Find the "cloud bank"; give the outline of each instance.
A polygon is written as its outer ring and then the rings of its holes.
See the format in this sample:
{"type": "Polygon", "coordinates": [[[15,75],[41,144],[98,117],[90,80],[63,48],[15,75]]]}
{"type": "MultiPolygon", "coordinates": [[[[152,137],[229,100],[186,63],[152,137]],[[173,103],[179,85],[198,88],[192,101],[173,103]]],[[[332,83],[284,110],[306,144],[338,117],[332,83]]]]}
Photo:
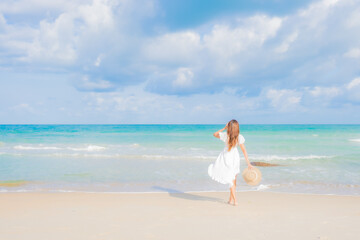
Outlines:
{"type": "MultiPolygon", "coordinates": [[[[157,123],[170,122],[183,123],[220,122],[232,117],[243,118],[246,123],[275,122],[340,122],[349,121],[349,116],[360,109],[360,5],[357,1],[347,0],[340,1],[332,0],[316,1],[286,15],[272,15],[262,12],[246,15],[242,14],[212,19],[190,28],[173,30],[164,27],[162,5],[157,1],[133,0],[95,0],[63,1],[20,0],[16,1],[3,1],[0,6],[0,68],[4,75],[1,80],[5,99],[7,90],[14,90],[9,82],[23,72],[34,76],[49,74],[59,80],[42,81],[44,100],[53,92],[72,88],[74,93],[70,98],[78,104],[68,104],[60,95],[51,113],[55,116],[68,114],[74,122],[81,122],[93,116],[96,122],[112,122],[104,119],[111,116],[114,122],[144,122],[157,123]],[[51,89],[51,81],[59,81],[62,85],[57,89],[51,89]],[[70,114],[75,111],[80,114],[77,118],[70,114]]],[[[4,116],[9,116],[7,122],[20,118],[15,112],[32,109],[31,113],[35,120],[40,118],[33,103],[35,98],[19,98],[0,104],[4,116]]],[[[40,81],[33,77],[27,81],[40,81]]],[[[360,120],[359,112],[353,116],[360,120]]],[[[45,106],[40,112],[48,111],[45,106]]]]}

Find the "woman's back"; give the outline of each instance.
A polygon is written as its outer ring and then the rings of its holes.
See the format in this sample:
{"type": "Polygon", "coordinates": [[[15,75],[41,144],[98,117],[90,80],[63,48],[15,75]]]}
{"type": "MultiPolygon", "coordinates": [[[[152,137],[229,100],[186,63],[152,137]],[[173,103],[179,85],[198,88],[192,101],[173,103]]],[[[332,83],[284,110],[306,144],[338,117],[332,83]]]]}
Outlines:
{"type": "MultiPolygon", "coordinates": [[[[228,134],[225,132],[220,132],[219,134],[220,138],[224,143],[225,141],[225,147],[228,152],[229,147],[228,144],[228,134]]],[[[237,149],[237,145],[243,144],[245,142],[245,138],[240,134],[239,133],[238,139],[236,145],[231,148],[229,152],[235,150],[233,149],[237,149]]]]}

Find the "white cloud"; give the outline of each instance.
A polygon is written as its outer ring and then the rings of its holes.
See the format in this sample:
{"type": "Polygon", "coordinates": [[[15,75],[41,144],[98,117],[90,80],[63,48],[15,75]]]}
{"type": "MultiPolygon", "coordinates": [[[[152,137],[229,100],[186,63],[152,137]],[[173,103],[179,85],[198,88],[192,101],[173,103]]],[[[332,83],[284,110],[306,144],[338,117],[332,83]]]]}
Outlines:
{"type": "Polygon", "coordinates": [[[54,12],[58,13],[75,7],[79,4],[92,2],[89,0],[74,0],[70,1],[66,0],[54,0],[50,1],[44,0],[14,0],[10,1],[0,1],[0,12],[11,14],[23,14],[21,15],[29,14],[34,15],[43,14],[47,12],[54,12]]]}
{"type": "Polygon", "coordinates": [[[86,76],[82,76],[81,79],[76,81],[76,85],[79,90],[84,91],[108,91],[113,89],[116,87],[110,82],[102,79],[90,80],[90,77],[85,75],[86,76]]]}
{"type": "Polygon", "coordinates": [[[342,91],[341,90],[340,88],[336,87],[321,87],[317,86],[310,90],[311,95],[315,97],[319,97],[323,96],[328,97],[334,97],[340,95],[342,91]]]}
{"type": "Polygon", "coordinates": [[[31,46],[30,39],[36,35],[36,30],[28,26],[24,25],[17,25],[11,24],[7,22],[5,17],[0,13],[0,62],[5,65],[11,62],[16,67],[26,54],[27,49],[31,46]]]}
{"type": "Polygon", "coordinates": [[[264,42],[268,39],[275,36],[277,31],[281,27],[282,19],[277,17],[270,18],[270,17],[263,15],[258,15],[238,22],[238,26],[232,27],[226,24],[215,24],[210,33],[204,35],[204,45],[208,48],[209,52],[215,54],[215,57],[224,57],[224,58],[233,56],[251,48],[261,47],[264,42]]]}
{"type": "Polygon", "coordinates": [[[28,61],[38,61],[42,62],[51,61],[70,64],[77,60],[79,54],[78,49],[90,39],[97,39],[98,38],[97,34],[103,34],[114,27],[114,19],[111,2],[104,0],[95,0],[90,4],[80,5],[66,12],[60,14],[54,21],[44,20],[40,21],[40,27],[32,44],[28,51],[28,61]]]}
{"type": "Polygon", "coordinates": [[[151,123],[165,123],[169,122],[178,123],[209,123],[220,122],[241,116],[255,109],[253,102],[259,102],[260,98],[249,99],[237,96],[235,92],[227,91],[211,94],[195,94],[186,96],[166,95],[162,95],[155,93],[150,93],[145,90],[144,84],[129,86],[115,92],[106,92],[86,93],[84,100],[87,105],[86,109],[80,110],[90,113],[96,112],[97,117],[100,115],[106,118],[110,122],[114,122],[142,123],[146,122],[151,123]],[[252,109],[244,106],[252,106],[252,109]]]}
{"type": "Polygon", "coordinates": [[[294,108],[298,106],[300,102],[302,97],[302,93],[295,90],[289,89],[270,89],[266,91],[265,95],[270,101],[271,106],[275,108],[276,110],[281,111],[289,111],[294,110],[296,109],[294,108]]]}
{"type": "Polygon", "coordinates": [[[352,58],[360,58],[360,48],[353,48],[351,49],[344,54],[345,57],[352,58]]]}
{"type": "Polygon", "coordinates": [[[358,78],[355,78],[347,84],[346,83],[345,87],[347,90],[347,98],[351,101],[355,102],[356,103],[360,102],[360,77],[356,77],[358,78]]]}
{"type": "Polygon", "coordinates": [[[220,57],[221,61],[252,49],[261,47],[264,42],[275,36],[281,25],[282,19],[278,17],[269,17],[265,15],[255,15],[255,16],[238,20],[234,23],[230,22],[221,24],[215,24],[211,26],[209,31],[197,30],[191,30],[169,33],[164,34],[146,41],[143,50],[143,55],[149,60],[154,61],[158,61],[164,64],[171,62],[181,62],[194,63],[200,56],[202,60],[213,61],[217,62],[220,57]],[[211,58],[204,59],[205,56],[208,56],[212,54],[211,58]]]}
{"type": "MultiPolygon", "coordinates": [[[[14,58],[18,65],[31,64],[33,69],[68,68],[81,70],[96,66],[88,59],[95,59],[101,54],[110,52],[109,59],[117,59],[134,45],[132,52],[138,48],[139,35],[132,35],[134,30],[146,18],[153,15],[155,7],[154,1],[138,0],[134,1],[112,0],[86,0],[68,1],[56,0],[52,1],[34,0],[21,0],[17,1],[9,1],[0,3],[0,12],[17,19],[17,14],[21,14],[22,18],[17,22],[6,25],[6,20],[0,13],[0,39],[3,47],[10,57],[14,58]]],[[[119,74],[119,67],[108,67],[107,71],[119,74]]],[[[9,59],[3,60],[0,54],[0,61],[9,62],[9,59]]]]}
{"type": "MultiPolygon", "coordinates": [[[[223,81],[220,78],[234,77],[241,68],[248,54],[261,48],[264,43],[275,36],[281,25],[282,19],[278,17],[269,17],[265,15],[256,15],[251,17],[238,19],[195,29],[191,30],[168,33],[159,36],[145,41],[142,51],[142,55],[145,60],[145,66],[150,66],[151,71],[156,71],[155,75],[163,77],[152,77],[151,85],[168,85],[170,92],[175,91],[171,88],[179,84],[182,79],[191,79],[188,77],[177,77],[178,80],[174,81],[172,85],[164,84],[164,76],[168,76],[170,81],[174,71],[185,66],[193,68],[193,74],[196,74],[197,78],[201,78],[202,83],[192,86],[199,89],[216,79],[223,81]]],[[[164,89],[164,87],[152,88],[150,89],[164,89]]],[[[182,88],[177,88],[180,93],[182,88]]]]}
{"type": "Polygon", "coordinates": [[[306,27],[311,28],[317,28],[323,24],[327,19],[331,13],[331,9],[332,11],[336,6],[339,1],[337,0],[324,0],[320,1],[317,1],[311,4],[306,8],[299,11],[298,16],[306,20],[306,27]]]}
{"type": "Polygon", "coordinates": [[[74,38],[72,32],[74,27],[72,22],[65,13],[59,17],[54,23],[50,23],[46,21],[42,21],[40,24],[40,30],[39,30],[36,38],[28,50],[28,56],[27,61],[33,61],[35,60],[43,62],[55,60],[62,62],[68,63],[72,63],[77,57],[77,53],[75,47],[77,40],[78,39],[74,38]]]}
{"type": "Polygon", "coordinates": [[[287,52],[291,44],[292,43],[296,40],[298,36],[298,32],[296,31],[294,32],[287,37],[286,36],[285,40],[274,50],[279,53],[283,53],[287,52]]]}
{"type": "Polygon", "coordinates": [[[124,88],[122,91],[106,93],[102,92],[94,93],[90,93],[87,98],[89,108],[88,111],[96,110],[101,111],[105,114],[116,115],[124,113],[129,115],[127,119],[133,117],[138,118],[139,116],[156,117],[155,115],[159,115],[163,116],[168,112],[175,112],[180,110],[183,111],[185,107],[179,102],[175,96],[164,96],[144,91],[144,84],[124,88]]]}
{"type": "Polygon", "coordinates": [[[86,5],[88,4],[80,5],[74,14],[76,18],[83,20],[86,24],[87,29],[98,32],[103,28],[108,28],[113,29],[115,22],[114,15],[113,10],[114,12],[114,6],[116,6],[115,2],[104,0],[94,0],[92,4],[86,5]]]}
{"type": "MultiPolygon", "coordinates": [[[[358,72],[358,63],[352,62],[344,63],[342,56],[357,57],[357,50],[351,50],[345,54],[342,46],[353,45],[358,45],[356,39],[360,39],[360,27],[349,30],[345,27],[348,14],[356,11],[356,3],[349,0],[339,1],[329,1],[325,0],[315,2],[303,9],[284,17],[275,17],[259,14],[249,17],[235,17],[209,23],[194,29],[190,29],[186,31],[167,33],[149,40],[145,44],[143,55],[147,56],[148,61],[144,66],[151,66],[150,71],[156,70],[156,76],[168,76],[168,81],[172,81],[172,74],[177,68],[185,66],[191,68],[201,84],[193,84],[194,92],[201,91],[206,88],[212,91],[221,87],[244,85],[248,88],[271,87],[272,83],[266,79],[273,79],[282,85],[292,82],[296,83],[296,88],[318,86],[328,87],[325,83],[329,85],[339,85],[340,80],[358,72]]],[[[166,86],[164,78],[153,78],[151,84],[166,86]]],[[[150,90],[166,93],[166,87],[157,87],[150,90]]],[[[173,93],[172,85],[168,85],[168,91],[173,93]]],[[[183,93],[179,88],[178,93],[183,93]]]]}
{"type": "Polygon", "coordinates": [[[101,55],[99,55],[96,60],[94,64],[94,66],[99,67],[101,63],[102,59],[101,55]]]}
{"type": "Polygon", "coordinates": [[[349,83],[347,85],[347,89],[352,89],[358,86],[360,86],[360,77],[358,77],[354,79],[349,83]]]}
{"type": "MultiPolygon", "coordinates": [[[[201,26],[180,31],[163,31],[159,34],[146,35],[141,29],[146,25],[144,19],[157,13],[154,1],[124,1],[112,0],[74,1],[70,2],[58,0],[51,3],[41,0],[31,0],[32,6],[41,6],[50,11],[60,8],[49,17],[44,16],[37,24],[25,25],[7,24],[4,17],[0,22],[8,29],[5,34],[0,35],[0,39],[14,61],[21,59],[41,69],[53,67],[68,71],[76,70],[86,75],[97,74],[101,71],[106,75],[129,84],[138,84],[133,79],[148,80],[150,75],[165,76],[170,83],[166,84],[169,91],[173,93],[173,74],[180,68],[190,68],[201,84],[192,84],[195,92],[205,88],[211,91],[218,88],[221,83],[224,87],[234,84],[243,84],[249,77],[256,80],[247,81],[248,88],[266,84],[265,79],[270,78],[283,79],[284,83],[290,79],[306,86],[311,77],[314,85],[325,82],[321,77],[326,69],[316,68],[328,60],[327,51],[331,56],[334,64],[327,68],[342,68],[334,46],[342,46],[348,42],[354,42],[353,46],[357,46],[357,26],[352,26],[350,33],[346,27],[347,16],[354,18],[359,9],[356,3],[349,0],[339,1],[318,1],[293,14],[281,17],[261,14],[245,17],[234,16],[221,20],[214,20],[201,26]],[[282,55],[274,54],[274,50],[282,55]]],[[[30,6],[29,11],[24,7],[30,3],[25,1],[0,3],[0,7],[4,12],[16,14],[10,9],[19,9],[19,12],[37,11],[30,6]]],[[[348,50],[345,56],[358,57],[358,48],[348,50]]],[[[347,63],[347,71],[350,75],[357,68],[347,63]]],[[[334,84],[340,76],[334,76],[329,80],[329,84],[334,84]]],[[[166,81],[162,78],[157,83],[154,79],[150,84],[162,84],[166,81]]],[[[0,62],[9,62],[4,59],[0,57],[0,62]]],[[[157,26],[150,25],[149,30],[157,26]]],[[[155,89],[167,90],[163,87],[155,89]]]]}
{"type": "Polygon", "coordinates": [[[193,31],[185,31],[183,32],[169,33],[150,39],[145,42],[143,51],[144,57],[150,61],[159,61],[164,63],[175,62],[191,62],[197,57],[196,55],[201,48],[200,41],[200,35],[193,31]]]}
{"type": "Polygon", "coordinates": [[[164,16],[155,11],[156,1],[135,0],[131,1],[123,0],[65,1],[24,0],[0,3],[0,63],[16,70],[26,67],[38,72],[55,70],[79,76],[74,85],[83,94],[98,93],[91,97],[89,108],[101,111],[112,108],[122,112],[130,112],[138,116],[154,111],[182,116],[206,118],[200,114],[202,110],[211,109],[222,113],[233,112],[228,103],[233,102],[236,110],[266,111],[266,109],[285,112],[304,107],[324,106],[335,99],[342,98],[339,104],[357,104],[359,83],[358,77],[359,69],[360,45],[359,2],[350,0],[334,1],[317,1],[302,9],[285,16],[274,16],[263,14],[258,14],[247,16],[229,16],[225,19],[215,19],[203,25],[183,30],[163,30],[159,33],[156,29],[167,29],[156,25],[164,16]],[[15,16],[25,15],[38,15],[30,24],[23,20],[14,23],[15,16]],[[129,85],[138,86],[139,83],[150,85],[140,90],[128,90],[129,85]],[[161,16],[155,21],[145,21],[150,17],[161,16]],[[197,106],[198,113],[187,111],[197,106]],[[14,14],[12,20],[6,21],[9,14],[14,14]],[[121,92],[117,86],[127,89],[121,92]],[[115,91],[110,94],[103,91],[115,91]],[[171,108],[177,109],[181,115],[171,108]]]}
{"type": "Polygon", "coordinates": [[[142,107],[143,103],[141,100],[142,99],[138,99],[133,96],[122,97],[118,96],[120,97],[114,97],[113,100],[115,103],[115,109],[119,111],[133,111],[135,112],[140,110],[140,107],[142,107]],[[140,100],[140,102],[138,101],[136,100],[140,100]]]}
{"type": "Polygon", "coordinates": [[[177,77],[173,82],[173,86],[176,87],[189,87],[193,84],[192,83],[194,77],[194,73],[190,70],[192,69],[186,68],[179,68],[177,71],[177,77]]]}
{"type": "MultiPolygon", "coordinates": [[[[239,96],[236,91],[225,90],[217,93],[210,94],[206,93],[183,96],[169,95],[162,95],[146,92],[143,85],[125,87],[122,91],[106,93],[91,93],[88,101],[90,102],[88,112],[99,111],[107,116],[121,116],[124,121],[136,122],[140,119],[145,119],[152,123],[164,123],[171,114],[172,122],[177,123],[181,122],[184,123],[194,122],[211,123],[228,120],[233,118],[242,119],[249,119],[255,116],[273,116],[274,122],[287,122],[286,114],[295,115],[302,119],[302,114],[309,114],[314,108],[318,112],[322,109],[327,109],[328,104],[337,88],[344,91],[338,87],[327,88],[319,87],[315,88],[289,89],[277,89],[273,88],[265,90],[258,95],[251,97],[239,96]],[[310,91],[316,92],[315,97],[310,91]],[[279,115],[285,118],[279,120],[279,115]],[[187,116],[185,119],[181,116],[187,116]]],[[[253,120],[261,123],[263,119],[253,120]]],[[[309,120],[312,116],[307,115],[309,120]]]]}

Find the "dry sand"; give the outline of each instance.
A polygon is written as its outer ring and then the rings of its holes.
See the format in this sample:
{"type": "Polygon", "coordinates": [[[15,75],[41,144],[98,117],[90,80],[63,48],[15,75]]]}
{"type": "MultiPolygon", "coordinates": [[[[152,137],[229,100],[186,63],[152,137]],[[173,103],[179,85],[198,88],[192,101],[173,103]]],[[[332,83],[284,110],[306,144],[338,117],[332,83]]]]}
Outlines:
{"type": "Polygon", "coordinates": [[[151,239],[183,240],[192,239],[220,240],[237,239],[299,239],[303,240],[312,239],[329,239],[340,240],[349,239],[353,240],[360,239],[360,196],[338,196],[295,194],[262,192],[243,192],[237,193],[239,205],[235,207],[227,204],[228,193],[203,192],[199,193],[151,193],[135,194],[113,193],[0,193],[0,240],[39,240],[44,239],[81,240],[102,239],[106,240],[151,239]]]}

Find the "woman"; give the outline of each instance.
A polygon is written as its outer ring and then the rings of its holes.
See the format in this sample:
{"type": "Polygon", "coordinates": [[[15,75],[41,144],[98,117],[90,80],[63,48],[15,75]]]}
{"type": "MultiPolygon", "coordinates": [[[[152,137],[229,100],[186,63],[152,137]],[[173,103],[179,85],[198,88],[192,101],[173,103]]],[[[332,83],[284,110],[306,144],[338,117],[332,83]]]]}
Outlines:
{"type": "Polygon", "coordinates": [[[210,165],[208,169],[208,173],[210,177],[214,180],[223,184],[229,184],[230,190],[230,198],[228,202],[230,204],[233,202],[234,207],[237,203],[235,194],[236,186],[236,177],[240,170],[240,156],[237,147],[239,145],[245,157],[249,169],[252,169],[252,165],[250,164],[246,150],[244,144],[245,140],[243,136],[239,132],[239,125],[236,120],[232,120],[226,124],[226,126],[213,134],[216,137],[225,142],[225,146],[224,150],[220,153],[215,163],[210,165]],[[223,132],[226,128],[227,132],[223,132]]]}

